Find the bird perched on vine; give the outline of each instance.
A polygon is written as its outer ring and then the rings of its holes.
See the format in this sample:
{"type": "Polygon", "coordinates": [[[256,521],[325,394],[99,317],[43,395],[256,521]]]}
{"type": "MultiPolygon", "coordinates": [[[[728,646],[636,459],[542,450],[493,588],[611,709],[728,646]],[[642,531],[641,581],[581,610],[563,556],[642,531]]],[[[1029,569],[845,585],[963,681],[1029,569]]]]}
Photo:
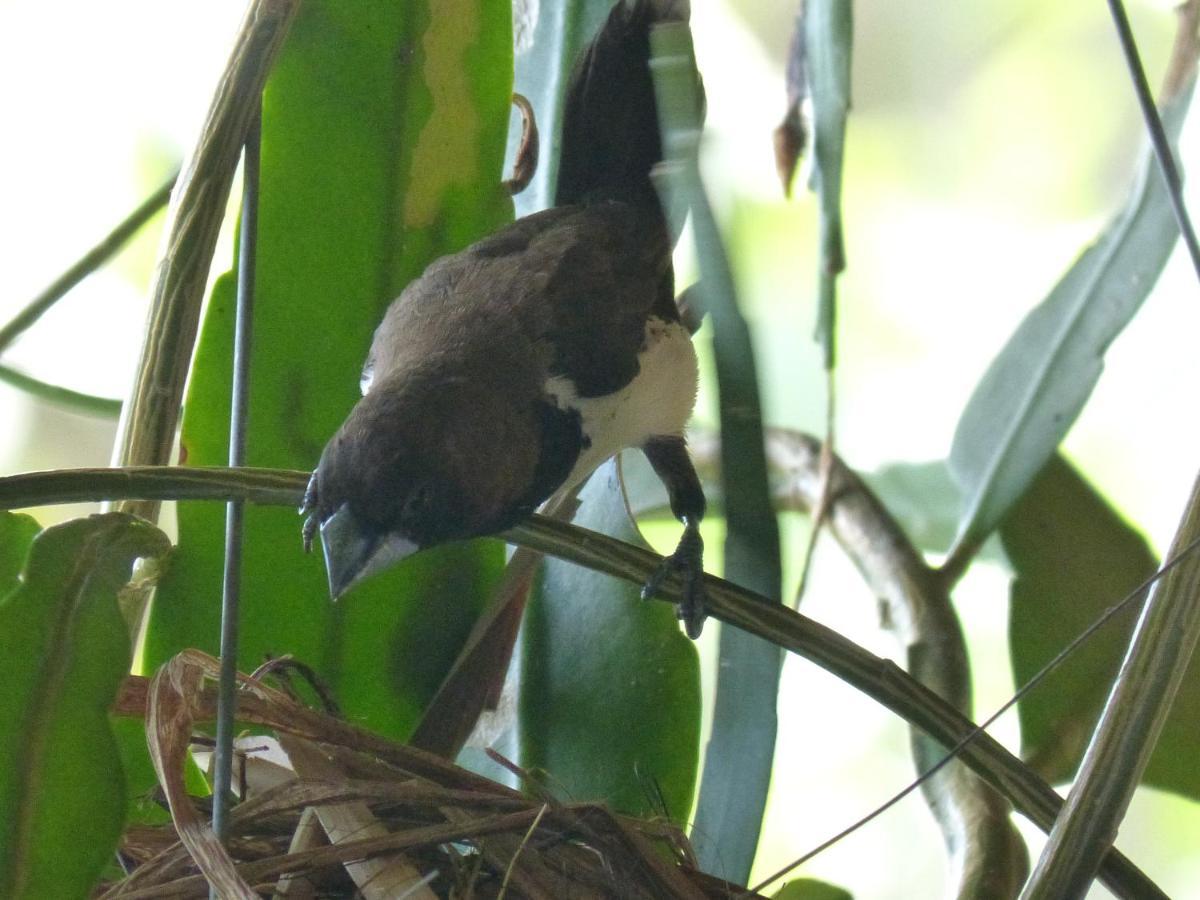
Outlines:
{"type": "Polygon", "coordinates": [[[554,208],[525,217],[458,253],[438,259],[391,304],[376,332],[362,374],[363,395],[325,448],[305,496],[305,544],[320,532],[332,595],[339,596],[367,575],[415,551],[445,542],[498,532],[524,519],[549,499],[577,485],[605,460],[624,448],[640,447],[667,488],[673,512],[684,524],[683,537],[645,590],[651,594],[672,571],[680,572],[684,588],[679,614],[690,636],[698,636],[705,616],[699,525],[706,502],[682,436],[698,389],[696,356],[675,302],[671,233],[650,174],[663,157],[649,59],[649,31],[658,22],[687,21],[688,5],[680,0],[620,0],[575,67],[565,102],[560,164],[554,208]]]}

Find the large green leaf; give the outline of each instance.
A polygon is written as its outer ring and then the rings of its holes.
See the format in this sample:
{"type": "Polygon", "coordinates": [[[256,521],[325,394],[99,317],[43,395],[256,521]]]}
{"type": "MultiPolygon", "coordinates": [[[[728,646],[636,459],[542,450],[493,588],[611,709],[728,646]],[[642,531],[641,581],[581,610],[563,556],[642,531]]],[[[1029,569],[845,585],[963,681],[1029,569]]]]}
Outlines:
{"type": "MultiPolygon", "coordinates": [[[[1014,570],[1009,629],[1015,681],[1022,685],[1118,600],[1155,571],[1158,561],[1145,541],[1068,462],[1056,455],[1000,526],[1000,535],[1014,570]]],[[[1019,702],[1023,755],[1048,781],[1068,781],[1074,774],[1123,657],[1139,605],[1123,611],[1084,644],[1040,686],[1019,702]]],[[[1200,769],[1194,764],[1200,712],[1200,660],[1193,660],[1144,776],[1146,783],[1200,800],[1200,769]]]]}
{"type": "MultiPolygon", "coordinates": [[[[550,558],[532,594],[524,632],[520,725],[522,765],[546,771],[548,785],[577,800],[604,800],[620,811],[638,815],[669,815],[678,823],[688,820],[698,765],[700,714],[699,666],[695,648],[680,630],[672,609],[664,604],[642,602],[636,585],[550,558]]],[[[574,523],[646,547],[627,511],[614,460],[600,468],[581,493],[582,505],[574,523]]]]}
{"type": "Polygon", "coordinates": [[[40,526],[31,516],[7,511],[0,512],[0,599],[6,596],[17,586],[20,573],[25,564],[32,542],[40,530],[40,526]]]}
{"type": "MultiPolygon", "coordinates": [[[[374,328],[391,299],[436,256],[457,250],[512,218],[512,205],[500,182],[511,90],[511,9],[502,0],[360,0],[354,3],[312,0],[299,13],[264,94],[258,269],[247,454],[249,464],[312,469],[324,444],[356,400],[361,364],[374,328]]],[[[330,605],[321,561],[300,553],[299,520],[285,510],[246,510],[240,667],[255,667],[266,654],[292,653],[313,665],[330,682],[350,716],[390,735],[405,735],[453,659],[503,561],[499,543],[479,541],[422,553],[330,605]]],[[[178,556],[155,602],[145,655],[152,666],[187,646],[216,650],[224,511],[213,504],[180,504],[178,556]]],[[[227,458],[233,278],[226,275],[213,292],[195,360],[181,433],[188,464],[223,464],[227,458]]]]}
{"type": "MultiPolygon", "coordinates": [[[[978,384],[957,426],[949,459],[951,470],[965,495],[956,547],[970,548],[992,531],[1048,460],[1077,417],[1100,376],[1107,348],[1134,316],[1155,283],[1176,242],[1179,231],[1162,180],[1148,151],[1143,157],[1130,199],[1093,245],[1085,251],[1044,300],[1024,319],[978,384]]],[[[1191,86],[1174,97],[1163,109],[1163,123],[1175,147],[1192,94],[1191,86]]]]}
{"type": "Polygon", "coordinates": [[[112,856],[125,819],[126,799],[122,767],[107,713],[130,662],[129,638],[115,596],[128,580],[134,559],[162,555],[170,542],[157,528],[130,516],[116,513],[76,520],[45,530],[34,541],[22,581],[0,605],[0,746],[0,896],[7,898],[70,898],[87,896],[104,863],[112,856]]]}

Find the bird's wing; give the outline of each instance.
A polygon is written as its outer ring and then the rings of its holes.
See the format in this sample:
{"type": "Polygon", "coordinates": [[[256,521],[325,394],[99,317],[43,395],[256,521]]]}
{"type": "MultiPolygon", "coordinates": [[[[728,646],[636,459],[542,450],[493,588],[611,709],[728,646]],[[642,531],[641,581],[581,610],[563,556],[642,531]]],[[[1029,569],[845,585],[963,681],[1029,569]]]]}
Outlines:
{"type": "Polygon", "coordinates": [[[474,371],[482,365],[492,377],[514,378],[525,392],[539,391],[546,378],[560,374],[573,380],[581,397],[605,395],[621,388],[634,377],[648,315],[675,319],[668,239],[655,210],[620,201],[601,201],[581,206],[557,208],[526,217],[461,252],[438,260],[394,302],[377,331],[365,370],[378,374],[416,367],[435,356],[474,371]]]}

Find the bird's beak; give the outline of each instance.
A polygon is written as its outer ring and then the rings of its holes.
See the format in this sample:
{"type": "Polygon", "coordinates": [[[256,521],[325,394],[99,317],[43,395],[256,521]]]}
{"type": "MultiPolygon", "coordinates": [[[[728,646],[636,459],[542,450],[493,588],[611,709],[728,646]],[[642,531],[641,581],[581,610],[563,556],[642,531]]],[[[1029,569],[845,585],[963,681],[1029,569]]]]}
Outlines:
{"type": "Polygon", "coordinates": [[[347,505],[343,505],[319,527],[326,566],[331,598],[336,600],[351,588],[372,575],[408,557],[419,549],[416,544],[398,535],[390,534],[382,537],[370,534],[362,528],[347,505]]]}

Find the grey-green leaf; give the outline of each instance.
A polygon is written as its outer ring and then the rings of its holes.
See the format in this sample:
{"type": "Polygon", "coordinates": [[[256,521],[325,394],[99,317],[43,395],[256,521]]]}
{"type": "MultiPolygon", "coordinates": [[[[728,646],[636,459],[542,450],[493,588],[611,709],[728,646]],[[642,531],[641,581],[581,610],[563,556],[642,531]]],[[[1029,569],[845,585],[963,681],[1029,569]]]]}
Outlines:
{"type": "Polygon", "coordinates": [[[0,896],[8,898],[85,898],[119,841],[126,808],[124,777],[107,711],[130,664],[130,641],[116,602],[117,591],[128,581],[135,558],[165,554],[170,544],[165,535],[148,523],[124,514],[115,513],[76,520],[45,530],[34,541],[22,581],[0,605],[0,736],[0,896]]]}
{"type": "MultiPolygon", "coordinates": [[[[693,644],[681,633],[670,606],[643,602],[635,585],[555,559],[548,559],[530,601],[523,638],[523,662],[520,705],[521,759],[523,766],[545,771],[549,788],[579,800],[604,800],[620,811],[638,815],[669,816],[679,824],[688,819],[698,766],[700,715],[699,663],[693,644]]],[[[583,489],[575,523],[645,547],[627,511],[613,460],[600,468],[583,489]]]]}
{"type": "Polygon", "coordinates": [[[813,163],[809,187],[820,196],[820,263],[818,277],[819,305],[816,335],[824,348],[827,369],[833,367],[836,315],[836,276],[844,269],[845,259],[841,204],[842,178],[846,123],[850,105],[851,54],[853,31],[852,5],[850,0],[806,0],[804,13],[807,77],[813,108],[813,163]]]}
{"type": "MultiPolygon", "coordinates": [[[[684,26],[662,27],[652,34],[652,70],[667,156],[666,206],[671,213],[690,206],[701,279],[695,289],[700,305],[712,315],[722,443],[721,480],[726,512],[725,575],[730,580],[776,601],[781,600],[781,564],[778,528],[770,496],[754,350],[746,320],[741,313],[728,260],[694,157],[701,124],[690,34],[684,26]]],[[[776,728],[776,701],[782,657],[778,647],[738,629],[722,627],[712,731],[706,754],[693,831],[698,862],[703,870],[740,884],[746,884],[757,848],[774,759],[776,728]]]]}
{"type": "MultiPolygon", "coordinates": [[[[953,556],[973,546],[993,530],[1050,457],[1075,420],[1099,378],[1108,346],[1130,321],[1154,285],[1177,240],[1178,230],[1165,190],[1150,153],[1144,153],[1129,200],[1096,241],[1077,260],[1043,302],[1026,317],[979,382],[958,423],[949,459],[952,473],[964,492],[964,502],[953,556]]],[[[1163,121],[1174,147],[1192,95],[1191,85],[1164,106],[1163,121]]]]}

